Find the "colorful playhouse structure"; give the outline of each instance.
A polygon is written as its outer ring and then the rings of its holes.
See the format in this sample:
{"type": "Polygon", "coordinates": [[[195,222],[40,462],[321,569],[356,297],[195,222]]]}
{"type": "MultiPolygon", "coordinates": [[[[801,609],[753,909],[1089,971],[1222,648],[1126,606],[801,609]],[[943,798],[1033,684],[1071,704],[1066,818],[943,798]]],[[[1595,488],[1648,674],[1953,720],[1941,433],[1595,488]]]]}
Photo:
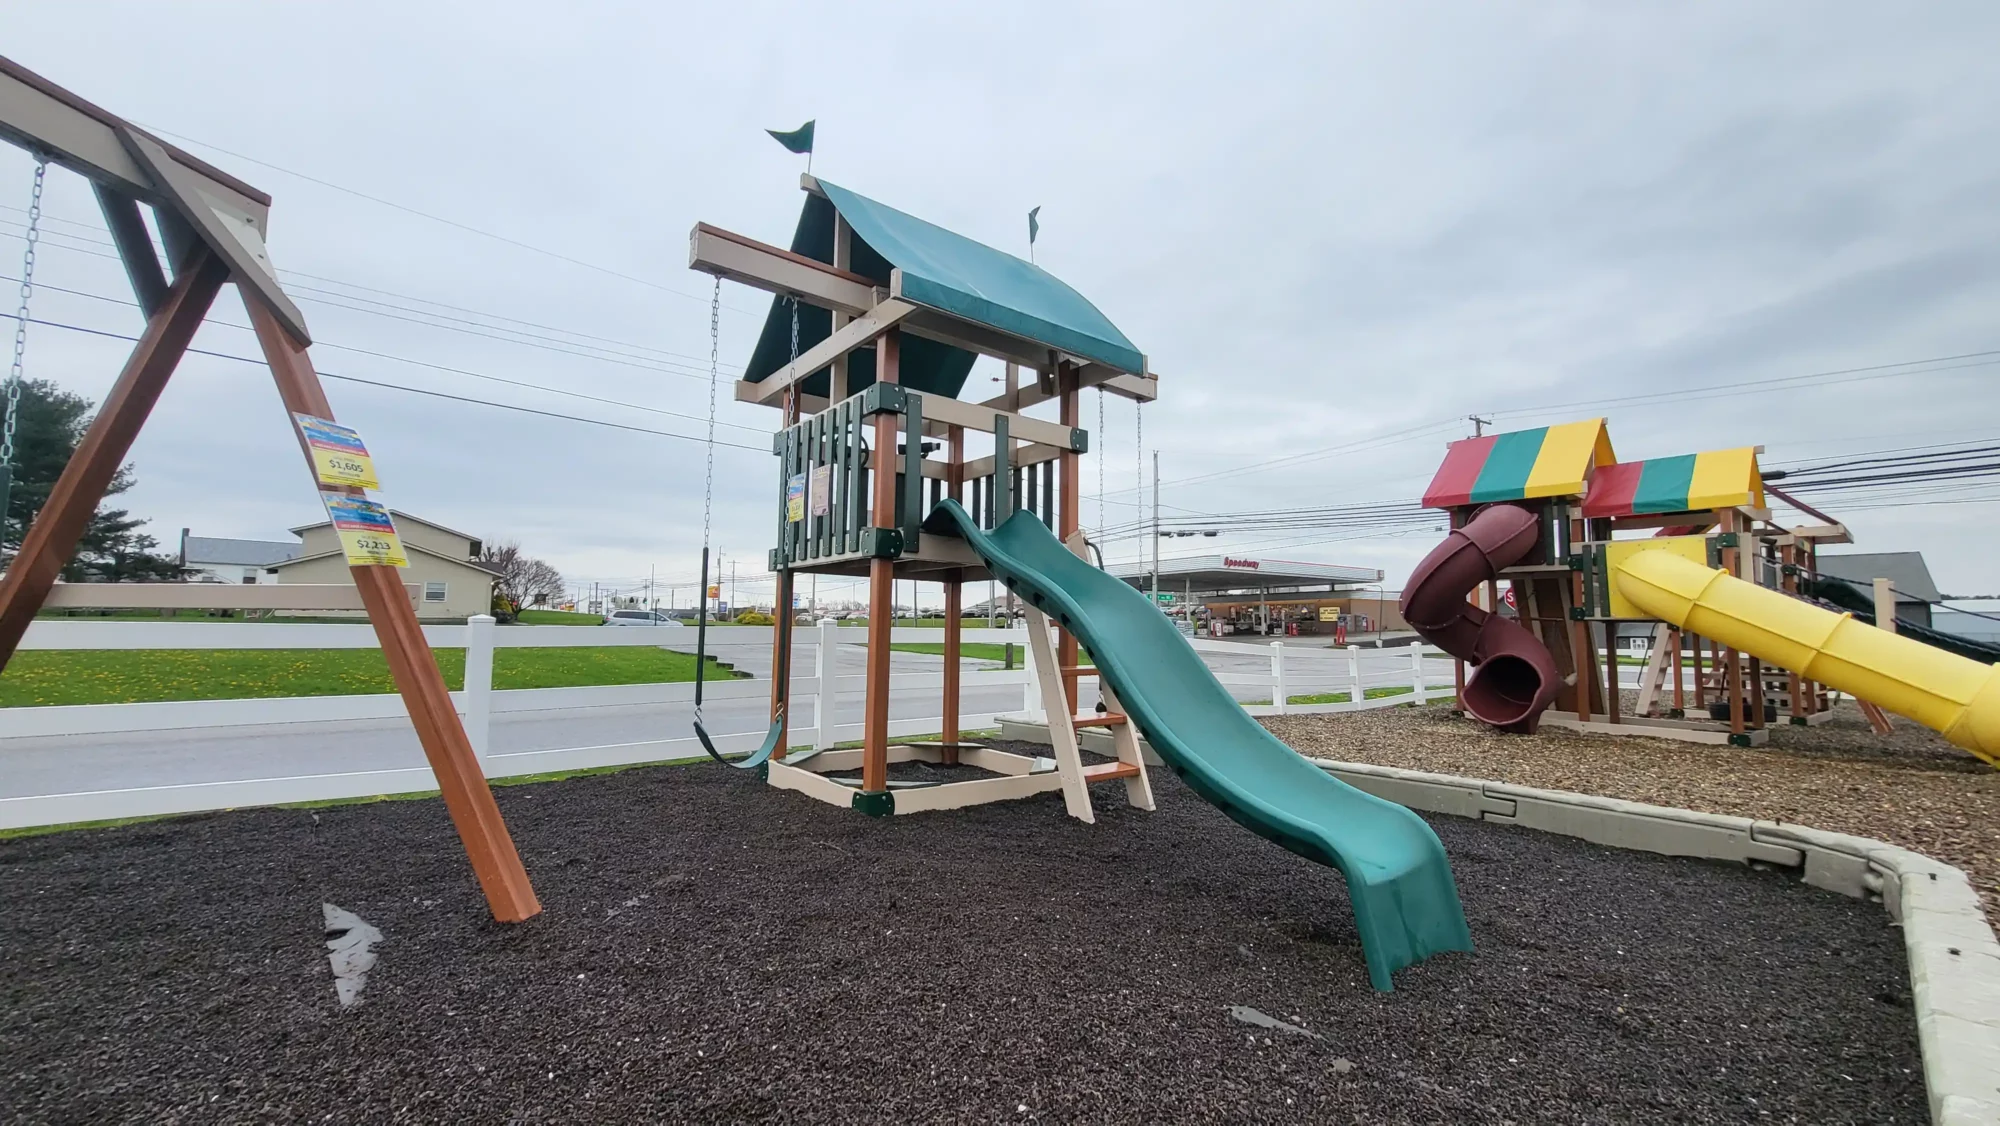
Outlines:
{"type": "Polygon", "coordinates": [[[1460,661],[1460,706],[1475,717],[1508,731],[1533,732],[1539,723],[1743,745],[1763,742],[1768,722],[1815,723],[1827,717],[1833,690],[1853,695],[1880,727],[1890,711],[1930,726],[1975,755],[2000,766],[2000,670],[1828,610],[1804,597],[1821,544],[1852,542],[1844,525],[1790,498],[1784,499],[1822,522],[1785,528],[1773,521],[1755,447],[1618,462],[1602,418],[1455,441],[1424,495],[1423,505],[1448,511],[1453,531],[1418,567],[1404,594],[1403,612],[1416,631],[1460,661]],[[1634,713],[1622,715],[1616,675],[1616,622],[1650,623],[1653,638],[1634,713]],[[1501,580],[1507,581],[1515,619],[1499,614],[1501,580]]]}

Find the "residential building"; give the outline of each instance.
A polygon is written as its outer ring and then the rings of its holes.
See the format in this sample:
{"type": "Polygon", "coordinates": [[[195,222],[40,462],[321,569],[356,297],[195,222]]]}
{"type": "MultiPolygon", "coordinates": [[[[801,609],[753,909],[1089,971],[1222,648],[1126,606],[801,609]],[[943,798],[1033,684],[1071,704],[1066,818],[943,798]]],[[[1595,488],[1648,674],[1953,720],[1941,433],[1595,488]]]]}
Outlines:
{"type": "Polygon", "coordinates": [[[277,582],[277,565],[298,556],[301,550],[300,543],[291,542],[191,536],[185,527],[181,532],[179,559],[182,566],[188,570],[190,581],[247,584],[277,582]]]}
{"type": "Polygon", "coordinates": [[[1844,580],[1871,597],[1874,579],[1888,578],[1895,592],[1897,620],[1929,628],[1933,626],[1932,605],[1940,601],[1942,597],[1928,569],[1921,552],[1907,552],[1820,554],[1817,558],[1817,569],[1821,575],[1844,580]]]}
{"type": "MultiPolygon", "coordinates": [[[[490,611],[498,568],[477,559],[483,547],[480,539],[404,512],[391,511],[409,565],[401,571],[403,583],[419,588],[416,607],[419,619],[460,619],[490,611]]],[[[296,556],[275,565],[277,583],[336,584],[352,582],[340,542],[330,522],[324,521],[291,529],[302,541],[296,556]]]]}

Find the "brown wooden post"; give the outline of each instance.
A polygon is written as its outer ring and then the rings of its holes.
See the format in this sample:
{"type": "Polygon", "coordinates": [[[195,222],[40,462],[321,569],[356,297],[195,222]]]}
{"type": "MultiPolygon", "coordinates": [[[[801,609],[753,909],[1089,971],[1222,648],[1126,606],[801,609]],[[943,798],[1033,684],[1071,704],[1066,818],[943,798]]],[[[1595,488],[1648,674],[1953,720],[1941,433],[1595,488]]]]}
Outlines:
{"type": "MultiPolygon", "coordinates": [[[[942,711],[942,759],[947,766],[958,763],[961,682],[962,572],[952,570],[944,581],[944,677],[942,711]]],[[[964,427],[952,424],[947,430],[947,457],[946,494],[949,499],[962,502],[964,478],[964,427]]]]}
{"type": "MultiPolygon", "coordinates": [[[[1621,691],[1619,677],[1619,656],[1616,647],[1616,623],[1610,619],[1601,623],[1606,645],[1603,659],[1606,687],[1606,714],[1608,722],[1615,725],[1621,723],[1621,691]]],[[[1595,646],[1593,642],[1593,671],[1595,668],[1595,646]]]]}
{"type": "Polygon", "coordinates": [[[1672,707],[1677,715],[1684,715],[1685,711],[1684,686],[1683,687],[1684,666],[1681,631],[1677,628],[1669,631],[1669,642],[1672,646],[1671,667],[1673,680],[1672,697],[1672,707]]]}
{"type": "MultiPolygon", "coordinates": [[[[445,802],[494,917],[501,922],[520,922],[541,913],[540,905],[459,718],[396,567],[366,564],[349,568],[445,802]]],[[[332,409],[304,347],[295,341],[265,306],[246,291],[243,300],[286,410],[332,420],[332,409]]],[[[310,469],[311,452],[292,424],[310,469]]],[[[361,489],[320,486],[324,490],[362,494],[361,489]]]]}
{"type": "MultiPolygon", "coordinates": [[[[870,560],[870,586],[864,722],[863,792],[876,793],[886,792],[890,686],[890,648],[894,617],[894,560],[878,557],[870,560]]],[[[894,529],[898,460],[896,456],[898,421],[896,416],[885,411],[874,416],[872,526],[881,530],[894,529]]],[[[896,384],[899,380],[900,333],[892,329],[876,342],[877,383],[896,384]]]]}
{"type": "MultiPolygon", "coordinates": [[[[1587,618],[1576,618],[1571,621],[1572,662],[1577,679],[1575,698],[1576,715],[1580,722],[1588,722],[1592,717],[1592,700],[1597,694],[1597,663],[1587,618]]],[[[1584,608],[1584,585],[1581,571],[1572,571],[1570,607],[1584,608]]],[[[1587,524],[1580,518],[1571,518],[1571,542],[1581,553],[1587,532],[1587,524]]]]}
{"type": "Polygon", "coordinates": [[[4,669],[75,549],[141,428],[229,273],[226,264],[204,248],[186,265],[156,311],[31,526],[0,585],[0,669],[4,669]]]}
{"type": "MultiPolygon", "coordinates": [[[[1740,653],[1731,647],[1726,651],[1728,700],[1730,713],[1731,735],[1742,735],[1745,731],[1743,667],[1740,653]]],[[[1721,550],[1722,570],[1733,577],[1739,577],[1739,547],[1726,547],[1721,550]]],[[[1718,510],[1720,531],[1726,534],[1737,532],[1736,511],[1732,508],[1718,510]]]]}
{"type": "MultiPolygon", "coordinates": [[[[793,571],[788,568],[777,572],[772,619],[773,635],[771,701],[771,718],[779,727],[778,741],[771,758],[783,761],[789,744],[789,715],[792,635],[791,618],[795,583],[793,571]]],[[[783,429],[798,424],[800,413],[800,397],[796,383],[784,395],[781,416],[783,429]]],[[[810,487],[809,483],[806,519],[810,519],[810,487]]]]}
{"type": "MultiPolygon", "coordinates": [[[[1080,459],[1077,453],[1067,450],[1060,453],[1058,467],[1060,472],[1057,534],[1065,545],[1070,545],[1080,526],[1080,459]]],[[[1059,633],[1057,653],[1067,705],[1072,715],[1077,714],[1080,699],[1078,666],[1079,649],[1076,637],[1064,628],[1059,633]]],[[[1054,372],[1060,392],[1059,423],[1073,429],[1079,425],[1079,398],[1076,370],[1065,363],[1054,372]]]]}

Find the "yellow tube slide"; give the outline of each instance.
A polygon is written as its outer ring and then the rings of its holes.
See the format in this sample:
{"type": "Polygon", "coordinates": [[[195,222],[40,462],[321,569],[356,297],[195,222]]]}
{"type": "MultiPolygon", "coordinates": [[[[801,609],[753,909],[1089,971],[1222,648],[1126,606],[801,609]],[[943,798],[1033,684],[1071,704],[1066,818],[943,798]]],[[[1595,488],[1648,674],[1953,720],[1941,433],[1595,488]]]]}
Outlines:
{"type": "Polygon", "coordinates": [[[2000,665],[1986,665],[1814,606],[1780,592],[1761,587],[1667,551],[1637,551],[1611,572],[1619,594],[1642,612],[1842,691],[1937,730],[1954,744],[2000,767],[2000,665]]]}

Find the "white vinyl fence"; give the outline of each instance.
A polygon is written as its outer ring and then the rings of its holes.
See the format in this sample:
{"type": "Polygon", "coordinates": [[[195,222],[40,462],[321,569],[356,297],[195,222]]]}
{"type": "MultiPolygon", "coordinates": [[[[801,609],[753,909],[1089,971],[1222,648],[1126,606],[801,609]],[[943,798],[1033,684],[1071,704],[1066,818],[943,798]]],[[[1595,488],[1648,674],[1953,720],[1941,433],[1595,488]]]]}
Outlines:
{"type": "MultiPolygon", "coordinates": [[[[692,653],[696,632],[689,628],[522,626],[499,628],[482,616],[465,625],[423,627],[432,647],[466,649],[465,690],[452,694],[489,778],[684,758],[702,753],[692,736],[494,753],[493,716],[539,712],[586,718],[595,709],[667,706],[684,713],[692,708],[694,685],[686,682],[495,691],[491,682],[495,649],[649,645],[692,653]]],[[[1436,699],[1451,694],[1451,661],[1425,649],[1340,650],[1195,639],[1191,644],[1252,714],[1334,712],[1436,699]],[[1337,703],[1291,703],[1298,697],[1345,694],[1337,703]]],[[[342,771],[332,761],[325,772],[0,797],[0,828],[423,791],[436,788],[427,766],[342,771]]],[[[0,709],[0,773],[4,773],[9,739],[79,736],[86,755],[91,736],[160,731],[398,719],[406,715],[400,695],[368,695],[192,701],[0,709]]],[[[43,621],[31,625],[22,648],[42,650],[376,649],[375,633],[368,625],[43,621]]],[[[825,622],[797,631],[788,693],[792,744],[823,747],[862,736],[861,722],[838,722],[836,702],[858,703],[866,683],[853,658],[865,649],[866,631],[825,622]]],[[[770,628],[731,626],[709,630],[709,655],[763,675],[707,681],[703,694],[716,744],[725,752],[748,751],[764,738],[772,639],[770,628]]],[[[1039,713],[1042,704],[1030,670],[969,661],[961,675],[962,692],[986,703],[960,716],[962,731],[995,727],[1001,714],[1039,713]]],[[[897,670],[891,691],[904,705],[889,727],[896,738],[938,732],[943,674],[897,670]]],[[[963,630],[965,643],[1013,644],[1024,667],[1029,649],[1026,628],[963,630]]],[[[892,642],[941,642],[937,628],[898,627],[892,642]]],[[[1094,703],[1095,684],[1085,679],[1085,708],[1094,703]]]]}

